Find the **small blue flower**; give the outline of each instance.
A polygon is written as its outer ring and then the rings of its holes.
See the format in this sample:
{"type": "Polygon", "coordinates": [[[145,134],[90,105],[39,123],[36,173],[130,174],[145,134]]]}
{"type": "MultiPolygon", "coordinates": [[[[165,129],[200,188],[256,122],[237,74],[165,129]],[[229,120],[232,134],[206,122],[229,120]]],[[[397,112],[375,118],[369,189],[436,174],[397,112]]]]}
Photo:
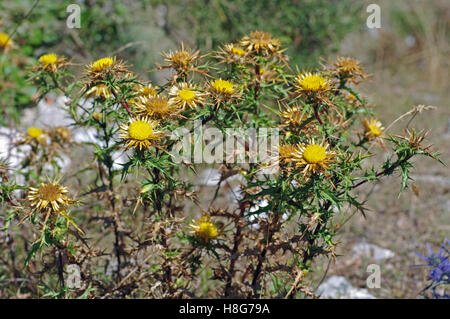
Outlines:
{"type": "Polygon", "coordinates": [[[429,274],[431,280],[436,283],[442,284],[446,284],[450,283],[450,254],[448,249],[446,249],[446,243],[450,243],[446,237],[443,242],[440,249],[439,254],[434,253],[429,245],[427,245],[429,252],[429,256],[427,257],[420,254],[416,252],[417,255],[428,263],[420,266],[426,266],[431,267],[429,274]]]}

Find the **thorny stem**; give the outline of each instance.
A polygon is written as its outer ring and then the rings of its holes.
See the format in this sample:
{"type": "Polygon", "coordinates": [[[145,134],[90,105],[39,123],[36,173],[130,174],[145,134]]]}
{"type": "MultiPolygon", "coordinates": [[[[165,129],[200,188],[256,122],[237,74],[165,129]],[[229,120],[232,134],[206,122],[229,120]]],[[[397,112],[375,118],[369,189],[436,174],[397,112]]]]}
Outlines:
{"type": "MultiPolygon", "coordinates": [[[[409,160],[411,157],[412,159],[413,154],[409,155],[402,160],[401,161],[397,161],[394,163],[389,167],[380,172],[379,172],[374,176],[379,177],[385,175],[390,172],[394,170],[399,166],[403,164],[409,160]]],[[[369,181],[368,179],[364,179],[362,180],[356,184],[355,184],[350,188],[352,189],[356,188],[363,184],[364,184],[369,181]]],[[[343,194],[344,194],[345,191],[341,191],[338,195],[339,196],[343,194]]]]}
{"type": "MultiPolygon", "coordinates": [[[[242,232],[243,226],[240,222],[243,218],[245,213],[246,207],[246,201],[247,193],[244,197],[240,202],[239,208],[241,213],[235,217],[234,224],[235,222],[236,232],[234,238],[234,242],[233,247],[231,253],[232,258],[231,258],[225,290],[225,297],[229,296],[232,291],[232,282],[235,272],[235,264],[238,258],[237,254],[239,249],[239,246],[242,240],[242,232]]],[[[246,140],[246,151],[248,151],[248,144],[246,140]]],[[[251,163],[250,168],[255,167],[251,163]]],[[[245,275],[242,279],[243,280],[245,279],[245,275]]]]}
{"type": "Polygon", "coordinates": [[[235,219],[236,232],[234,238],[234,244],[231,253],[232,258],[231,258],[228,272],[228,276],[226,285],[225,290],[225,297],[226,297],[230,296],[231,292],[232,284],[232,280],[234,276],[235,270],[235,265],[237,258],[237,254],[242,238],[241,231],[242,233],[242,226],[239,221],[243,218],[245,210],[245,206],[242,202],[241,205],[240,212],[239,216],[235,219]]]}
{"type": "MultiPolygon", "coordinates": [[[[69,95],[66,89],[61,86],[58,82],[54,74],[51,75],[54,84],[56,88],[58,88],[66,97],[70,99],[69,95]]],[[[81,105],[77,103],[76,106],[82,109],[86,112],[88,111],[81,105]]]]}
{"type": "MultiPolygon", "coordinates": [[[[114,234],[114,249],[116,257],[117,263],[117,281],[120,282],[121,278],[121,272],[120,274],[121,266],[120,238],[118,223],[119,216],[116,211],[114,193],[114,173],[112,169],[113,162],[110,154],[108,152],[108,158],[105,164],[107,166],[108,176],[108,186],[111,198],[110,199],[110,204],[114,215],[112,219],[113,228],[114,234]]],[[[106,126],[106,121],[101,124],[105,140],[105,148],[109,150],[110,137],[107,131],[106,126]]]]}
{"type": "Polygon", "coordinates": [[[273,224],[273,225],[277,226],[272,229],[268,229],[268,236],[266,242],[267,243],[264,247],[259,258],[259,261],[254,273],[251,286],[252,285],[254,293],[255,298],[257,294],[257,289],[258,279],[261,273],[263,264],[264,261],[268,251],[268,245],[272,240],[274,234],[278,228],[279,216],[277,214],[273,224]]]}
{"type": "MultiPolygon", "coordinates": [[[[132,114],[129,108],[128,104],[121,99],[119,102],[125,109],[131,118],[132,114]]],[[[112,86],[111,87],[111,91],[114,96],[117,100],[118,97],[117,94],[112,86]]]]}
{"type": "MultiPolygon", "coordinates": [[[[255,67],[256,80],[256,84],[254,94],[254,98],[255,102],[257,100],[260,87],[259,79],[260,75],[260,67],[261,66],[257,65],[255,67]]],[[[258,109],[256,104],[255,107],[255,114],[258,114],[258,109]]]]}
{"type": "MultiPolygon", "coordinates": [[[[171,265],[167,262],[167,258],[164,258],[164,263],[163,265],[165,282],[166,282],[169,288],[170,293],[173,293],[172,274],[171,265]]],[[[162,195],[158,188],[155,192],[155,202],[157,210],[160,216],[163,214],[162,208],[162,195]]],[[[161,244],[164,248],[166,254],[169,250],[167,239],[167,235],[163,226],[161,229],[161,244]]],[[[161,179],[159,170],[155,167],[153,170],[155,184],[159,183],[161,179]]]]}
{"type": "Polygon", "coordinates": [[[16,261],[16,257],[15,259],[16,253],[15,242],[10,230],[8,230],[7,237],[7,242],[10,248],[10,255],[13,271],[15,277],[20,277],[20,274],[17,268],[16,261]]]}
{"type": "Polygon", "coordinates": [[[315,104],[314,103],[313,110],[314,108],[314,113],[315,117],[320,124],[321,125],[323,125],[323,123],[318,112],[318,106],[315,104]]]}
{"type": "Polygon", "coordinates": [[[58,82],[55,76],[56,75],[52,75],[52,79],[54,83],[54,84],[56,87],[57,88],[64,93],[64,95],[68,97],[68,94],[65,88],[62,87],[58,82]]]}

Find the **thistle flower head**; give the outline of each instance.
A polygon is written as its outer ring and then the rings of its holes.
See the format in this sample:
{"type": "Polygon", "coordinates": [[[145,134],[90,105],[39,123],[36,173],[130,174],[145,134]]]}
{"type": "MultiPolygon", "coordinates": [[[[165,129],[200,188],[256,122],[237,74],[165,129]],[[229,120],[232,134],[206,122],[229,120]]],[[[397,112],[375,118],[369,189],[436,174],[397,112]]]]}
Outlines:
{"type": "Polygon", "coordinates": [[[252,31],[249,36],[244,36],[240,42],[240,46],[248,52],[257,54],[270,55],[281,52],[279,51],[281,43],[279,39],[273,38],[269,33],[262,31],[252,31]]]}
{"type": "Polygon", "coordinates": [[[38,61],[39,62],[39,66],[37,66],[37,69],[47,71],[52,73],[56,73],[59,69],[68,64],[65,58],[54,53],[49,53],[41,56],[38,61]]]}
{"type": "Polygon", "coordinates": [[[200,105],[204,104],[204,99],[205,93],[200,92],[196,86],[186,83],[181,83],[174,86],[170,89],[169,95],[171,96],[170,103],[176,106],[181,109],[185,109],[187,105],[188,106],[193,109],[200,105]]]}
{"type": "Polygon", "coordinates": [[[231,95],[234,93],[235,93],[234,85],[232,82],[225,80],[219,79],[215,79],[211,84],[213,90],[217,93],[223,94],[226,95],[231,95]]]}
{"type": "MultiPolygon", "coordinates": [[[[308,119],[309,115],[307,111],[300,109],[300,107],[296,106],[287,106],[287,104],[281,112],[280,111],[280,116],[281,116],[285,124],[295,126],[299,126],[301,125],[308,119]]],[[[304,125],[303,129],[311,128],[311,122],[304,125]]]]}
{"type": "Polygon", "coordinates": [[[172,104],[166,96],[155,95],[157,96],[151,96],[145,97],[143,96],[133,100],[133,103],[136,109],[137,114],[141,116],[154,117],[162,118],[176,114],[179,110],[176,105],[172,104]]]}
{"type": "Polygon", "coordinates": [[[73,218],[68,215],[67,210],[70,204],[76,203],[77,201],[67,196],[69,192],[68,188],[59,184],[57,180],[51,181],[49,179],[48,183],[41,183],[39,187],[37,188],[30,187],[27,198],[34,210],[47,215],[46,219],[54,213],[61,215],[81,233],[84,233],[76,224],[73,220],[73,218]]]}
{"type": "Polygon", "coordinates": [[[201,58],[199,52],[188,48],[185,48],[183,42],[180,49],[176,51],[171,51],[167,53],[163,53],[164,61],[168,64],[161,68],[172,68],[177,72],[181,74],[186,74],[194,67],[196,62],[201,58]]]}
{"type": "Polygon", "coordinates": [[[223,46],[217,53],[216,58],[220,60],[220,63],[225,63],[232,64],[230,63],[242,64],[245,62],[246,52],[239,44],[228,43],[223,46]]]}
{"type": "Polygon", "coordinates": [[[10,37],[6,33],[0,32],[0,49],[8,50],[9,49],[13,46],[13,42],[10,37]]]}
{"type": "Polygon", "coordinates": [[[334,64],[338,70],[342,73],[352,74],[355,73],[360,73],[362,68],[361,69],[360,63],[359,61],[351,58],[339,57],[338,56],[337,62],[334,63],[334,64]]]}
{"type": "Polygon", "coordinates": [[[218,237],[219,233],[217,226],[212,222],[211,221],[211,216],[207,214],[204,214],[200,219],[194,220],[190,226],[192,230],[192,231],[197,237],[202,238],[205,242],[209,242],[209,241],[218,237]]]}
{"type": "Polygon", "coordinates": [[[105,72],[110,68],[116,63],[116,58],[114,57],[106,57],[97,60],[89,65],[89,69],[94,72],[105,72]]]}
{"type": "Polygon", "coordinates": [[[426,145],[426,146],[422,144],[429,132],[430,131],[424,132],[423,130],[421,131],[417,131],[414,129],[408,130],[410,129],[406,129],[406,133],[405,136],[403,136],[399,137],[407,141],[409,146],[415,149],[419,149],[421,150],[428,151],[431,147],[433,145],[426,145]]]}
{"type": "Polygon", "coordinates": [[[240,56],[241,57],[245,55],[245,51],[241,48],[233,45],[230,49],[230,53],[236,56],[240,56]]]}
{"type": "Polygon", "coordinates": [[[288,144],[284,144],[279,146],[279,161],[282,163],[286,164],[291,162],[294,157],[295,152],[296,154],[297,149],[295,145],[288,144]]]}
{"type": "Polygon", "coordinates": [[[159,87],[154,85],[150,83],[146,83],[148,84],[142,85],[140,84],[136,85],[135,90],[138,94],[140,96],[145,97],[149,97],[157,95],[159,87]]]}
{"type": "Polygon", "coordinates": [[[90,96],[99,99],[106,99],[110,98],[112,94],[111,93],[106,84],[101,83],[90,88],[86,93],[87,96],[90,96]]]}
{"type": "Polygon", "coordinates": [[[61,126],[58,126],[54,128],[54,133],[55,135],[60,141],[67,142],[71,140],[71,132],[69,128],[61,126]]]}
{"type": "Polygon", "coordinates": [[[364,119],[363,121],[363,125],[365,129],[365,136],[370,140],[376,139],[377,138],[381,136],[384,130],[384,127],[383,127],[381,122],[373,118],[369,118],[371,119],[364,119]]]}
{"type": "Polygon", "coordinates": [[[37,143],[44,146],[47,145],[48,139],[48,134],[42,129],[38,127],[29,127],[27,130],[26,134],[24,134],[22,140],[18,143],[24,143],[34,145],[37,143]]]}
{"type": "Polygon", "coordinates": [[[48,54],[46,54],[42,55],[39,59],[39,63],[42,65],[50,65],[54,64],[58,61],[58,57],[56,54],[52,53],[48,54]]]}
{"type": "Polygon", "coordinates": [[[85,74],[88,79],[86,84],[89,88],[93,84],[102,80],[108,76],[112,76],[119,77],[125,75],[130,74],[129,68],[125,65],[123,61],[115,59],[117,57],[106,57],[97,60],[89,64],[86,69],[85,74]]]}
{"type": "Polygon", "coordinates": [[[349,80],[355,84],[357,84],[359,79],[363,79],[368,77],[368,75],[364,73],[359,61],[351,58],[345,57],[338,57],[337,61],[329,63],[329,66],[325,67],[325,70],[330,72],[332,74],[343,80],[349,80]]]}
{"type": "Polygon", "coordinates": [[[41,137],[44,133],[42,129],[35,127],[30,127],[27,129],[27,133],[29,137],[33,139],[37,139],[41,137]]]}
{"type": "Polygon", "coordinates": [[[131,118],[128,124],[124,124],[120,126],[120,132],[119,136],[126,142],[125,149],[136,148],[140,150],[144,149],[148,149],[152,146],[155,141],[159,140],[162,136],[162,132],[155,130],[158,123],[157,121],[153,121],[146,117],[142,117],[138,118],[131,118]]]}
{"type": "Polygon", "coordinates": [[[329,145],[325,142],[317,143],[313,139],[307,144],[297,144],[297,150],[294,154],[292,159],[297,167],[303,167],[303,174],[305,175],[309,173],[317,173],[326,171],[331,163],[334,162],[335,152],[328,150],[329,145]]]}
{"type": "Polygon", "coordinates": [[[328,80],[324,77],[318,74],[306,73],[298,74],[295,80],[296,81],[295,86],[299,92],[311,93],[315,93],[327,91],[330,87],[328,80]]]}
{"type": "Polygon", "coordinates": [[[59,185],[58,181],[56,181],[46,183],[41,183],[38,188],[29,187],[28,199],[32,207],[36,209],[41,212],[51,210],[58,213],[66,209],[69,204],[75,201],[67,197],[69,191],[67,187],[59,185]]]}

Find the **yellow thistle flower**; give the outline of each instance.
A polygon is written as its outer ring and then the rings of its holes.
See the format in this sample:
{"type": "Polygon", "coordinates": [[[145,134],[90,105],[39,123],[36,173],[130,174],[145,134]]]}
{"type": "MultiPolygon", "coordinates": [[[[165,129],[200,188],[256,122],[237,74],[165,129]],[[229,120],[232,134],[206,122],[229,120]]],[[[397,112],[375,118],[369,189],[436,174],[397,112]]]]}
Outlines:
{"type": "Polygon", "coordinates": [[[95,111],[92,115],[92,118],[97,121],[101,121],[103,117],[102,113],[96,112],[95,111]]]}
{"type": "Polygon", "coordinates": [[[383,134],[384,128],[381,122],[373,118],[369,118],[371,119],[363,119],[363,125],[365,129],[365,135],[370,141],[379,137],[383,134]]]}
{"type": "Polygon", "coordinates": [[[138,94],[139,96],[148,97],[154,96],[157,95],[159,87],[157,86],[155,86],[150,83],[149,83],[145,85],[138,84],[137,86],[136,84],[135,90],[138,94]]]}
{"type": "Polygon", "coordinates": [[[125,76],[130,73],[128,66],[125,65],[123,61],[115,59],[117,57],[106,57],[95,61],[89,64],[86,69],[85,74],[89,80],[86,84],[87,87],[90,87],[94,83],[98,82],[105,78],[106,75],[121,76],[119,75],[125,74],[125,76]]]}
{"type": "Polygon", "coordinates": [[[298,74],[295,80],[296,81],[295,86],[299,92],[303,92],[308,93],[312,92],[313,93],[323,92],[329,89],[330,87],[329,83],[327,79],[317,74],[307,73],[298,74]]]}
{"type": "MultiPolygon", "coordinates": [[[[285,124],[296,126],[298,126],[308,119],[308,112],[302,110],[297,106],[285,106],[284,110],[280,112],[280,115],[283,119],[285,124]]],[[[311,127],[311,122],[304,126],[304,128],[309,127],[311,127]]]]}
{"type": "Polygon", "coordinates": [[[245,61],[246,51],[243,49],[238,45],[232,43],[228,43],[223,46],[217,53],[216,58],[220,60],[220,63],[226,63],[231,64],[229,63],[243,64],[245,61]]]}
{"type": "Polygon", "coordinates": [[[358,101],[357,97],[353,94],[352,93],[348,93],[347,97],[348,101],[350,101],[352,103],[358,102],[358,101]]]}
{"type": "Polygon", "coordinates": [[[129,124],[124,124],[120,126],[120,133],[119,135],[126,143],[125,149],[136,148],[140,150],[144,149],[144,148],[148,149],[152,146],[155,141],[159,140],[162,136],[162,132],[154,130],[159,122],[151,120],[146,117],[139,118],[130,119],[129,124]]]}
{"type": "Polygon", "coordinates": [[[102,58],[94,62],[89,65],[90,70],[94,72],[105,72],[110,68],[116,63],[116,58],[114,57],[105,57],[107,58],[102,58]]]}
{"type": "Polygon", "coordinates": [[[307,144],[298,144],[298,150],[294,153],[293,160],[297,167],[304,167],[303,174],[323,172],[328,169],[330,163],[334,161],[333,159],[336,155],[336,153],[332,151],[327,150],[329,145],[323,141],[322,143],[315,143],[313,139],[307,144]]]}
{"type": "Polygon", "coordinates": [[[280,75],[278,72],[271,68],[264,68],[260,66],[258,72],[254,69],[251,70],[251,72],[255,77],[253,80],[253,85],[256,85],[256,83],[271,83],[280,82],[281,78],[280,79],[280,75]]]}
{"type": "Polygon", "coordinates": [[[242,48],[233,46],[230,50],[231,53],[233,54],[241,57],[245,55],[245,52],[242,48]]]}
{"type": "Polygon", "coordinates": [[[250,36],[244,36],[240,42],[241,47],[242,47],[248,52],[253,52],[257,54],[272,55],[270,54],[279,53],[280,44],[280,40],[273,38],[269,33],[261,31],[254,31],[250,33],[250,36]]]}
{"type": "Polygon", "coordinates": [[[160,67],[165,68],[172,68],[179,73],[186,74],[190,70],[191,70],[194,65],[196,61],[200,59],[199,51],[194,51],[188,48],[185,48],[183,42],[180,49],[174,52],[171,51],[167,53],[163,53],[164,60],[169,64],[160,67]]]}
{"type": "Polygon", "coordinates": [[[294,145],[286,144],[279,146],[279,162],[288,164],[287,163],[291,162],[297,149],[294,145]]]}
{"type": "Polygon", "coordinates": [[[234,85],[232,82],[225,80],[219,79],[215,79],[211,84],[213,90],[217,93],[223,94],[226,95],[231,95],[235,93],[234,85]]]}
{"type": "Polygon", "coordinates": [[[112,95],[110,91],[107,86],[108,85],[103,84],[99,84],[95,86],[94,86],[87,91],[86,94],[88,96],[92,96],[95,98],[109,99],[112,95]]]}
{"type": "Polygon", "coordinates": [[[144,97],[140,97],[132,101],[136,109],[137,114],[141,116],[153,117],[157,117],[161,118],[170,116],[175,114],[179,111],[178,106],[170,102],[168,98],[162,96],[156,95],[157,96],[144,97]]]}
{"type": "Polygon", "coordinates": [[[56,54],[52,53],[48,54],[46,54],[41,56],[39,59],[39,63],[46,66],[47,65],[51,65],[55,64],[58,60],[58,56],[56,54]]]}
{"type": "Polygon", "coordinates": [[[28,136],[33,139],[37,139],[41,137],[44,133],[42,129],[35,127],[29,127],[27,130],[28,136]]]}
{"type": "Polygon", "coordinates": [[[61,140],[66,142],[71,140],[71,132],[69,128],[61,126],[59,126],[54,128],[55,135],[61,140]]]}
{"type": "Polygon", "coordinates": [[[47,133],[45,133],[43,129],[36,127],[29,127],[26,134],[24,134],[23,138],[19,143],[24,144],[22,143],[33,144],[36,142],[40,144],[46,146],[48,137],[47,133]]]}
{"type": "Polygon", "coordinates": [[[185,109],[187,105],[188,106],[193,109],[199,105],[204,104],[204,99],[205,93],[199,92],[197,88],[193,85],[186,83],[181,83],[174,86],[170,89],[169,95],[171,96],[170,103],[176,106],[181,109],[185,109]]]}
{"type": "Polygon", "coordinates": [[[330,71],[334,75],[342,79],[349,80],[355,84],[357,84],[359,79],[363,79],[368,77],[368,75],[364,73],[359,61],[351,58],[345,57],[338,57],[336,62],[329,63],[331,64],[324,69],[330,71]]]}
{"type": "Polygon", "coordinates": [[[46,213],[48,214],[54,212],[59,214],[66,218],[67,222],[73,225],[79,232],[84,233],[75,223],[72,218],[67,214],[66,210],[69,205],[74,203],[77,201],[67,196],[69,192],[68,188],[59,184],[56,180],[52,182],[49,179],[48,183],[41,183],[39,187],[37,188],[30,187],[27,198],[30,203],[30,206],[42,213],[46,213]]]}
{"type": "Polygon", "coordinates": [[[38,188],[29,187],[28,199],[32,207],[34,207],[41,212],[45,210],[51,209],[56,212],[59,212],[65,209],[70,203],[74,202],[73,200],[67,197],[69,191],[67,187],[59,185],[57,181],[51,182],[46,183],[41,183],[38,188]]]}
{"type": "Polygon", "coordinates": [[[64,57],[58,55],[53,53],[43,54],[39,59],[39,64],[38,69],[45,70],[50,72],[55,73],[62,67],[67,64],[67,63],[64,57]]]}
{"type": "MultiPolygon", "coordinates": [[[[429,132],[430,131],[424,132],[423,130],[419,132],[414,129],[410,130],[406,128],[406,134],[403,136],[399,136],[400,138],[405,140],[407,141],[409,146],[415,149],[423,150],[424,151],[428,152],[428,151],[432,145],[431,144],[426,146],[422,144],[429,132]]],[[[432,155],[433,159],[434,158],[436,157],[432,155]]]]}
{"type": "Polygon", "coordinates": [[[8,50],[9,49],[13,46],[13,42],[11,38],[6,33],[0,32],[0,49],[8,50]]]}
{"type": "Polygon", "coordinates": [[[334,63],[337,69],[342,73],[349,73],[347,74],[360,73],[362,69],[362,68],[359,61],[351,58],[338,57],[336,63],[334,63]]]}
{"type": "Polygon", "coordinates": [[[211,216],[207,214],[203,214],[201,218],[193,221],[190,225],[192,231],[197,237],[202,238],[205,242],[209,242],[211,239],[215,239],[219,236],[219,232],[217,226],[213,223],[211,221],[211,216]]]}

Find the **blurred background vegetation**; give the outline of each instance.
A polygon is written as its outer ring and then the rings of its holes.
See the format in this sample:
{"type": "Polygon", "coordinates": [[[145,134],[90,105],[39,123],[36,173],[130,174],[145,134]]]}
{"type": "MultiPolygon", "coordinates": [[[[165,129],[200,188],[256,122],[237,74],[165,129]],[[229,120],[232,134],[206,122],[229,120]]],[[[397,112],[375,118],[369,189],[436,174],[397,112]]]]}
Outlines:
{"type": "MultiPolygon", "coordinates": [[[[362,0],[228,0],[125,0],[121,1],[107,0],[40,0],[2,0],[0,4],[0,31],[12,35],[16,47],[7,54],[0,54],[0,126],[18,125],[21,109],[35,105],[35,88],[27,82],[27,70],[42,53],[53,52],[73,58],[73,63],[84,64],[106,55],[117,55],[134,65],[133,69],[144,77],[156,82],[160,80],[147,71],[154,69],[154,62],[161,62],[160,52],[176,48],[181,42],[204,51],[238,39],[249,31],[257,29],[269,32],[281,39],[293,64],[304,70],[318,66],[319,58],[333,58],[337,55],[351,56],[360,60],[373,77],[362,88],[381,120],[387,125],[414,105],[422,104],[439,106],[436,111],[420,115],[420,119],[413,124],[420,128],[433,128],[429,140],[443,153],[441,158],[448,164],[450,145],[450,121],[449,40],[450,2],[446,0],[362,0]],[[368,14],[365,9],[370,2],[380,5],[382,17],[381,29],[368,29],[365,24],[368,14]],[[66,28],[67,6],[72,3],[80,4],[81,11],[81,29],[66,28]],[[36,2],[35,8],[26,16],[36,2]]],[[[337,253],[346,256],[329,269],[329,274],[345,275],[355,285],[364,287],[367,274],[365,270],[370,260],[356,258],[349,253],[356,242],[367,241],[393,250],[397,257],[382,265],[383,279],[382,288],[370,292],[379,297],[415,297],[424,285],[425,274],[410,265],[420,263],[411,251],[422,252],[426,242],[437,248],[444,237],[450,235],[450,176],[448,168],[430,161],[416,162],[416,179],[419,195],[406,193],[399,199],[389,180],[376,185],[372,199],[367,204],[373,211],[365,218],[358,216],[342,229],[342,235],[337,253]]],[[[321,267],[328,267],[325,259],[321,267]]]]}
{"type": "Polygon", "coordinates": [[[293,57],[293,62],[303,68],[317,66],[319,56],[337,51],[339,43],[345,35],[361,26],[361,14],[362,3],[358,4],[351,0],[330,1],[326,0],[284,0],[280,1],[260,0],[176,0],[169,1],[153,0],[126,0],[122,1],[108,0],[57,0],[49,1],[18,0],[0,2],[0,10],[3,14],[0,23],[0,32],[12,34],[16,47],[11,56],[2,58],[1,71],[2,80],[0,101],[5,107],[9,117],[17,121],[19,117],[18,110],[31,104],[33,99],[34,88],[26,82],[25,66],[30,65],[41,55],[50,51],[70,57],[77,63],[87,63],[102,56],[118,55],[132,64],[135,71],[154,81],[159,81],[146,72],[154,68],[154,63],[160,61],[160,52],[175,48],[182,42],[192,47],[207,50],[218,47],[222,44],[236,40],[253,30],[264,30],[281,39],[289,55],[293,57]],[[81,29],[67,29],[66,21],[69,14],[66,9],[72,3],[79,4],[81,11],[81,29]]]}

